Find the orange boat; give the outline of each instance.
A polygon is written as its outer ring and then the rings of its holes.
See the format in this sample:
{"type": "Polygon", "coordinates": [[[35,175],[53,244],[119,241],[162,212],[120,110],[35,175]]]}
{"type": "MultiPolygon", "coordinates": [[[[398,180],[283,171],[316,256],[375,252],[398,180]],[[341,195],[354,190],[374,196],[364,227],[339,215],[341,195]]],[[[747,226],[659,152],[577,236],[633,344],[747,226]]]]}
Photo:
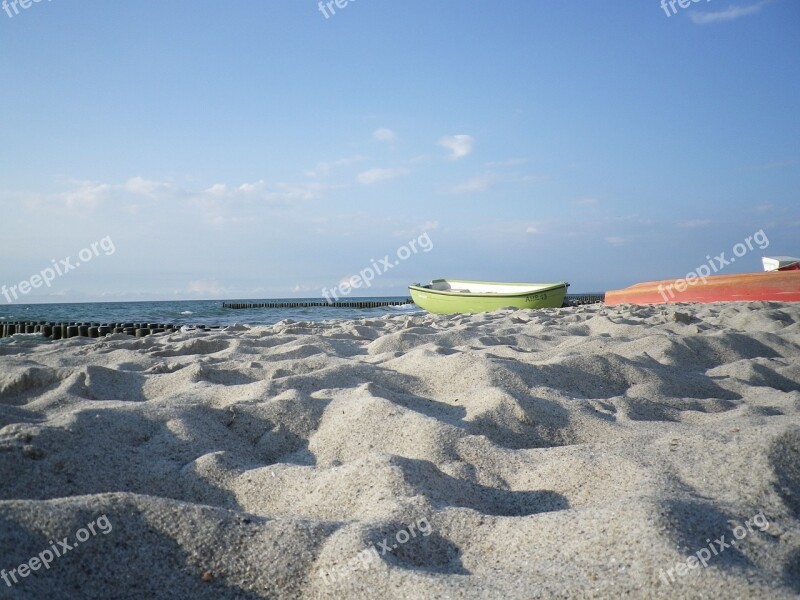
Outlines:
{"type": "Polygon", "coordinates": [[[761,301],[795,302],[800,301],[800,271],[796,270],[710,276],[702,278],[698,277],[683,279],[657,281],[640,283],[623,289],[605,292],[605,301],[607,305],[628,304],[700,303],[740,301],[744,302],[761,301]]]}

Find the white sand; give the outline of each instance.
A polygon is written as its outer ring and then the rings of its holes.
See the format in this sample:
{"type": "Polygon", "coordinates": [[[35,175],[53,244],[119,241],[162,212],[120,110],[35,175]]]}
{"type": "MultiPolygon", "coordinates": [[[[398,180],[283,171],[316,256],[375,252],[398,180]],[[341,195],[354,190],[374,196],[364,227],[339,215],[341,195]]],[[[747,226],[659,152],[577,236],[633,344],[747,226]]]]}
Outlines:
{"type": "Polygon", "coordinates": [[[0,346],[0,568],[10,571],[105,514],[113,529],[93,536],[10,587],[0,580],[1,598],[709,598],[796,598],[800,589],[800,304],[757,303],[674,307],[592,307],[448,317],[397,316],[340,324],[284,323],[212,333],[187,332],[136,339],[117,335],[102,341],[75,339],[51,343],[21,341],[0,346]],[[728,544],[744,531],[736,545],[717,552],[716,538],[728,544]],[[712,544],[716,553],[699,566],[698,557],[712,544]]]}

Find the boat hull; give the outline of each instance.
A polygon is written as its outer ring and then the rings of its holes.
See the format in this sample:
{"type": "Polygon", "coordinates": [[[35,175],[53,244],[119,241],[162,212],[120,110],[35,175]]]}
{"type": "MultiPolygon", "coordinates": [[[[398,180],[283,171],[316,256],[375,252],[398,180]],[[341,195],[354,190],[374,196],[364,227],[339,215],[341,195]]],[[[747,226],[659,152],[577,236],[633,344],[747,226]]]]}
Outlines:
{"type": "MultiPolygon", "coordinates": [[[[431,289],[416,285],[408,286],[413,301],[421,308],[436,314],[472,313],[487,312],[509,307],[519,309],[557,308],[562,306],[565,298],[568,286],[566,281],[534,291],[528,291],[520,293],[500,293],[496,294],[482,293],[466,293],[431,289]]],[[[493,282],[475,282],[489,284],[493,282]]]]}
{"type": "Polygon", "coordinates": [[[686,280],[665,280],[640,283],[623,289],[606,292],[605,301],[606,305],[633,304],[696,303],[769,301],[788,302],[800,301],[800,271],[773,271],[768,272],[713,276],[703,279],[695,279],[691,284],[686,280]]]}

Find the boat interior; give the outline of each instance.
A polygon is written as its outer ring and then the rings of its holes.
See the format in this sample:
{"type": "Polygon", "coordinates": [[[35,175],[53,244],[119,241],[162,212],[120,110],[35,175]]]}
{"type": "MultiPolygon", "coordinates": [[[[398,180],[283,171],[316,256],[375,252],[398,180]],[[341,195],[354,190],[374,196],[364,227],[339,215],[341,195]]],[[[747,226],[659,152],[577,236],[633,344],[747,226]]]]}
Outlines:
{"type": "Polygon", "coordinates": [[[428,284],[420,287],[437,291],[445,291],[457,293],[517,294],[538,292],[543,289],[550,288],[559,284],[555,283],[540,283],[520,284],[477,282],[454,280],[436,280],[428,284]]]}

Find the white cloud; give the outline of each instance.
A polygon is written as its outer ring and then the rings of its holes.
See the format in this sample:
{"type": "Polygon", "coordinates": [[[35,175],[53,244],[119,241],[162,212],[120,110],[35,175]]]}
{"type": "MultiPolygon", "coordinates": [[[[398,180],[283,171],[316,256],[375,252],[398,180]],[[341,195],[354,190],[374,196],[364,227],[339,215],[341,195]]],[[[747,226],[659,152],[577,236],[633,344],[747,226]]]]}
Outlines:
{"type": "Polygon", "coordinates": [[[161,192],[169,192],[172,187],[168,184],[144,179],[143,177],[138,176],[130,179],[124,184],[121,187],[127,191],[134,194],[149,196],[154,196],[161,192]]]}
{"type": "Polygon", "coordinates": [[[609,236],[605,237],[605,241],[610,244],[614,246],[619,246],[623,245],[627,242],[623,237],[617,236],[609,236]]]}
{"type": "Polygon", "coordinates": [[[189,282],[186,292],[193,295],[206,297],[223,295],[225,293],[225,289],[219,285],[216,281],[210,280],[198,280],[189,282]]]}
{"type": "Polygon", "coordinates": [[[287,201],[309,201],[318,199],[323,196],[325,192],[333,187],[319,183],[311,182],[312,183],[294,184],[290,184],[280,183],[276,184],[276,191],[268,192],[264,198],[274,202],[287,201]]]}
{"type": "Polygon", "coordinates": [[[223,196],[227,194],[227,186],[221,183],[217,183],[208,188],[205,193],[215,196],[223,196]]]}
{"type": "Polygon", "coordinates": [[[419,229],[422,231],[430,231],[438,229],[440,225],[438,221],[427,221],[422,223],[419,229]]]}
{"type": "Polygon", "coordinates": [[[448,188],[447,192],[456,194],[481,192],[487,190],[498,179],[492,175],[483,175],[471,178],[461,183],[448,188]]]}
{"type": "Polygon", "coordinates": [[[458,135],[442,137],[439,141],[439,145],[451,151],[450,158],[456,160],[465,157],[471,153],[474,145],[474,138],[469,135],[460,134],[458,135]]]}
{"type": "Polygon", "coordinates": [[[77,188],[61,194],[59,196],[66,206],[71,209],[94,209],[103,201],[109,192],[113,190],[113,186],[107,184],[103,184],[92,182],[79,182],[77,188]]]}
{"type": "Polygon", "coordinates": [[[365,185],[369,185],[388,180],[408,174],[410,171],[405,168],[374,168],[358,174],[357,179],[358,182],[365,185]]]}
{"type": "Polygon", "coordinates": [[[219,182],[200,190],[180,188],[170,183],[147,180],[141,177],[134,177],[122,183],[114,184],[85,181],[70,181],[71,189],[27,202],[32,211],[48,204],[59,204],[70,210],[86,212],[105,206],[132,215],[140,215],[152,210],[154,200],[177,207],[190,207],[200,219],[215,226],[246,221],[259,206],[286,206],[319,199],[329,190],[335,187],[316,182],[266,184],[264,180],[233,185],[219,182]]]}
{"type": "Polygon", "coordinates": [[[547,178],[538,176],[523,175],[512,173],[499,174],[493,173],[486,173],[481,175],[475,176],[463,182],[447,188],[446,192],[453,194],[476,193],[485,191],[497,184],[502,183],[523,184],[540,182],[547,178]]]}
{"type": "Polygon", "coordinates": [[[372,135],[375,140],[385,142],[390,142],[396,140],[396,134],[393,130],[386,128],[380,128],[375,130],[372,135]]]}
{"type": "Polygon", "coordinates": [[[508,220],[500,219],[483,223],[474,229],[475,233],[493,240],[510,239],[520,239],[520,235],[528,236],[550,231],[551,229],[545,221],[535,221],[519,219],[512,219],[508,220]]]}
{"type": "Polygon", "coordinates": [[[87,181],[70,181],[74,188],[56,195],[56,200],[63,202],[67,208],[84,210],[97,208],[113,194],[122,192],[136,196],[153,198],[159,195],[175,192],[171,184],[147,180],[142,177],[138,176],[129,179],[122,184],[112,184],[87,181]]]}
{"type": "Polygon", "coordinates": [[[220,200],[247,199],[264,201],[270,203],[313,200],[319,198],[323,192],[331,187],[321,183],[313,182],[297,184],[277,183],[270,189],[263,180],[252,183],[243,183],[232,188],[223,183],[217,183],[205,190],[202,195],[209,199],[220,200]]]}
{"type": "Polygon", "coordinates": [[[365,157],[361,156],[356,156],[352,157],[347,157],[331,161],[327,161],[319,162],[313,169],[305,171],[305,175],[312,178],[319,178],[329,176],[334,169],[347,166],[365,160],[365,157]]]}
{"type": "Polygon", "coordinates": [[[265,185],[264,179],[254,183],[244,183],[239,186],[238,189],[239,192],[247,194],[258,192],[264,189],[265,185]]]}
{"type": "Polygon", "coordinates": [[[711,23],[736,20],[741,17],[757,13],[769,2],[766,0],[747,6],[731,6],[726,9],[712,12],[693,11],[690,15],[691,20],[696,24],[707,24],[711,23]]]}

